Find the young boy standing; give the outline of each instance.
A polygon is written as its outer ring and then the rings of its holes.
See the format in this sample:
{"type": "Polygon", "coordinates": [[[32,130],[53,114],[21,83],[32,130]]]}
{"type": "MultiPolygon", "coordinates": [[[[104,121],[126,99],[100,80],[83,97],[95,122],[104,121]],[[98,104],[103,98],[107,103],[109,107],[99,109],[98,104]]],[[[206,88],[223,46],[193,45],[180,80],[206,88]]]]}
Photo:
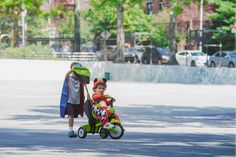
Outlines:
{"type": "Polygon", "coordinates": [[[74,123],[74,118],[78,118],[78,115],[83,116],[83,112],[84,96],[84,84],[79,81],[79,76],[75,74],[73,70],[75,66],[80,66],[82,65],[76,62],[73,62],[71,65],[71,70],[68,72],[67,72],[63,87],[61,98],[60,107],[61,113],[61,117],[65,117],[65,115],[68,115],[68,122],[69,128],[68,137],[72,138],[77,136],[73,129],[74,123]]]}

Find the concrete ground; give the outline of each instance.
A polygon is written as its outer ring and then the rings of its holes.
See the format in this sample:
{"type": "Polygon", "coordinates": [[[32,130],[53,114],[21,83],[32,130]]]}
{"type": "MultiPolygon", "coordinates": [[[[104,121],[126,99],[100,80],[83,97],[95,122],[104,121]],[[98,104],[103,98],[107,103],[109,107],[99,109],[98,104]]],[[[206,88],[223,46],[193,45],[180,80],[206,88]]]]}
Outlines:
{"type": "MultiPolygon", "coordinates": [[[[187,157],[191,156],[196,157],[202,156],[219,157],[223,157],[235,156],[235,143],[236,127],[235,123],[236,85],[194,85],[172,84],[137,83],[119,82],[109,82],[107,92],[116,98],[116,110],[121,119],[126,130],[125,134],[120,140],[102,139],[97,135],[88,134],[85,139],[69,139],[67,136],[67,119],[63,119],[59,118],[59,100],[62,83],[61,81],[6,81],[0,80],[0,157],[17,157],[21,156],[28,157],[46,157],[57,156],[55,157],[76,156],[131,156],[180,157],[187,157]]],[[[86,123],[87,119],[84,117],[76,120],[75,129],[86,123]]]]}

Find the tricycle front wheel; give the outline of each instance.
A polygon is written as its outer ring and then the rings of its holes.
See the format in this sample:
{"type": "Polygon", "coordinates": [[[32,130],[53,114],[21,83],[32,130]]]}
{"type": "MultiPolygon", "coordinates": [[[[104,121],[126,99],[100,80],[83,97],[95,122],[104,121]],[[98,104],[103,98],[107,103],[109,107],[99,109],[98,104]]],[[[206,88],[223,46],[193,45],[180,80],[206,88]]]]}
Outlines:
{"type": "Polygon", "coordinates": [[[122,137],[124,133],[124,129],[122,125],[118,124],[114,124],[114,126],[111,130],[110,128],[108,133],[109,135],[112,139],[118,139],[122,137]]]}

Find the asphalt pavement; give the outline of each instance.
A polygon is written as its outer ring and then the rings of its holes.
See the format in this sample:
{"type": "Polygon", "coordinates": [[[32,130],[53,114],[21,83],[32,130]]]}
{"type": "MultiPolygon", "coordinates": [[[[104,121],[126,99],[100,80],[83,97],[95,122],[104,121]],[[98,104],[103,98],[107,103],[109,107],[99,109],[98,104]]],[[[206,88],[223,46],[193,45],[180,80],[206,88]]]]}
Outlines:
{"type": "MultiPolygon", "coordinates": [[[[60,157],[84,156],[88,157],[101,156],[144,156],[167,157],[226,157],[235,156],[235,150],[236,122],[235,118],[236,92],[236,85],[196,85],[174,84],[137,83],[131,82],[109,82],[107,92],[116,98],[115,108],[120,117],[126,131],[123,137],[117,141],[110,138],[105,139],[101,139],[99,135],[94,135],[88,134],[85,139],[81,139],[77,138],[71,139],[67,137],[67,119],[63,119],[59,117],[59,103],[60,93],[62,85],[62,81],[6,81],[0,80],[0,157],[17,157],[21,156],[28,157],[49,157],[53,156],[60,157]]],[[[87,117],[76,119],[75,130],[80,126],[87,122],[87,117]]]]}

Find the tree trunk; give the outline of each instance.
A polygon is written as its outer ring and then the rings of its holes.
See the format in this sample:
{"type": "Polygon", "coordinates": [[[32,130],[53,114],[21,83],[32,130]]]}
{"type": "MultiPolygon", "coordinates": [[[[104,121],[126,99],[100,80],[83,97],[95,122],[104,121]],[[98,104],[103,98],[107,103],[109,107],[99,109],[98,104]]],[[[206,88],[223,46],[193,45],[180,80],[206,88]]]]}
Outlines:
{"type": "Polygon", "coordinates": [[[80,52],[80,43],[81,45],[80,40],[80,0],[75,0],[75,9],[74,24],[74,30],[75,28],[74,33],[74,52],[80,52]]]}
{"type": "Polygon", "coordinates": [[[18,20],[16,19],[14,19],[13,24],[13,31],[12,35],[13,33],[12,37],[13,36],[12,40],[13,38],[11,45],[11,47],[15,47],[19,46],[19,41],[15,39],[19,39],[18,23],[18,20]]]}
{"type": "Polygon", "coordinates": [[[176,16],[175,16],[171,14],[170,15],[169,32],[168,30],[169,34],[168,36],[169,40],[169,44],[170,50],[172,54],[175,54],[176,50],[176,16]]]}
{"type": "Polygon", "coordinates": [[[122,4],[119,4],[117,7],[117,41],[118,57],[118,61],[123,62],[124,62],[124,36],[123,23],[124,9],[122,4]]]}

